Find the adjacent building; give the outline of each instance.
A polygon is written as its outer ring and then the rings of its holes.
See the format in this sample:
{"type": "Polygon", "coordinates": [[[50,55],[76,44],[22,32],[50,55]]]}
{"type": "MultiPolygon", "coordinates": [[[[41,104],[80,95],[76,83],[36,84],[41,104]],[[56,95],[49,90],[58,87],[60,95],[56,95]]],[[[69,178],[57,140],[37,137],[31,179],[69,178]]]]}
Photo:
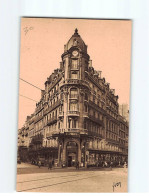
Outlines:
{"type": "Polygon", "coordinates": [[[62,55],[62,61],[60,64],[60,68],[54,70],[45,83],[45,89],[41,91],[41,99],[36,105],[35,112],[27,118],[25,125],[19,132],[19,137],[25,136],[27,141],[26,150],[28,154],[28,160],[37,159],[42,156],[45,160],[53,160],[60,166],[63,162],[68,166],[73,166],[77,160],[83,166],[90,165],[94,165],[98,162],[104,160],[123,161],[127,160],[128,152],[128,122],[119,113],[118,97],[115,93],[115,89],[110,89],[110,85],[101,75],[101,71],[97,71],[93,68],[91,59],[87,51],[87,46],[84,42],[76,29],[72,36],[64,47],[64,52],[62,55]]]}
{"type": "Polygon", "coordinates": [[[123,104],[119,105],[119,114],[124,117],[128,122],[129,120],[129,108],[128,104],[123,104]]]}

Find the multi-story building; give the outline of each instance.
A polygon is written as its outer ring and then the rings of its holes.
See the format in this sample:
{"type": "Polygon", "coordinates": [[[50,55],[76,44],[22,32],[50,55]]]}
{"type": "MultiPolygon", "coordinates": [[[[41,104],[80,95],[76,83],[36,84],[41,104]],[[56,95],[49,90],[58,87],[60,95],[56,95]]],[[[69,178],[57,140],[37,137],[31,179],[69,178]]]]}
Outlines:
{"type": "Polygon", "coordinates": [[[78,160],[83,166],[96,164],[98,161],[107,160],[123,161],[127,159],[127,154],[128,145],[127,147],[128,135],[128,123],[119,114],[118,96],[115,95],[114,89],[110,89],[110,85],[106,82],[105,78],[101,78],[101,72],[93,69],[89,54],[87,52],[87,46],[78,33],[77,28],[75,32],[64,47],[64,52],[62,55],[62,61],[60,64],[60,68],[55,70],[47,79],[45,83],[45,89],[41,91],[41,99],[36,105],[35,112],[27,120],[27,126],[29,142],[28,154],[30,159],[40,156],[44,157],[47,160],[55,160],[60,164],[64,161],[68,166],[72,166],[78,160]]]}
{"type": "Polygon", "coordinates": [[[119,114],[124,117],[128,122],[129,120],[129,108],[128,104],[123,104],[119,105],[119,114]]]}

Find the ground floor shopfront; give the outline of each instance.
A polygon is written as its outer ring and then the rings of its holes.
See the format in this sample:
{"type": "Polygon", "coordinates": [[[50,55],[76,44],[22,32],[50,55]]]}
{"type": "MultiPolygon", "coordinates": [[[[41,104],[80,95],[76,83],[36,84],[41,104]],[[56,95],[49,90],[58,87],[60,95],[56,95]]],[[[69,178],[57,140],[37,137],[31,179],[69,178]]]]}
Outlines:
{"type": "Polygon", "coordinates": [[[88,142],[87,138],[83,137],[79,135],[74,135],[72,138],[72,135],[63,135],[58,138],[58,146],[56,147],[42,147],[38,149],[26,149],[24,155],[25,153],[25,159],[30,160],[28,161],[37,160],[35,161],[42,160],[46,165],[49,161],[53,162],[55,166],[65,166],[70,167],[75,166],[78,161],[79,165],[83,167],[92,166],[102,166],[102,163],[106,161],[107,162],[113,162],[117,164],[119,163],[123,164],[126,160],[127,163],[127,157],[126,153],[125,155],[119,152],[103,150],[100,150],[88,148],[87,142],[88,142]]]}

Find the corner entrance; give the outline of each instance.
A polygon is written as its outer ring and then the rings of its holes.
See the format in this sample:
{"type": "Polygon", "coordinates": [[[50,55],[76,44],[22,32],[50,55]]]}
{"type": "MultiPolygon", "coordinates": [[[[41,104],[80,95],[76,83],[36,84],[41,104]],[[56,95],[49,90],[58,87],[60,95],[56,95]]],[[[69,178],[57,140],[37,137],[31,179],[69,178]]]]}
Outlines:
{"type": "Polygon", "coordinates": [[[73,142],[68,142],[66,148],[66,154],[67,158],[66,156],[67,164],[68,165],[66,166],[71,167],[75,166],[76,162],[78,159],[78,147],[77,143],[73,142]]]}

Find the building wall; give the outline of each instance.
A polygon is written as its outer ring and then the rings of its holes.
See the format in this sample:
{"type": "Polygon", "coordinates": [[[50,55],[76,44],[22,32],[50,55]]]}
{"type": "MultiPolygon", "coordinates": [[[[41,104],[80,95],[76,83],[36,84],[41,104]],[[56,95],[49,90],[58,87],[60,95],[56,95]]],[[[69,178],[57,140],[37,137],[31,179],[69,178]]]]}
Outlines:
{"type": "MultiPolygon", "coordinates": [[[[19,138],[25,135],[26,141],[29,141],[26,145],[28,148],[36,143],[36,149],[43,147],[52,147],[59,148],[59,138],[53,135],[64,134],[67,132],[74,132],[80,134],[80,138],[87,135],[86,144],[86,148],[89,150],[104,150],[116,152],[121,152],[126,155],[128,151],[128,124],[123,117],[119,115],[119,110],[118,97],[115,93],[115,89],[110,89],[110,84],[106,82],[105,78],[101,77],[101,72],[95,70],[92,66],[92,62],[87,52],[87,48],[83,41],[80,41],[78,34],[74,34],[71,39],[79,39],[79,41],[70,47],[70,42],[65,46],[65,50],[62,56],[62,61],[60,64],[60,68],[55,70],[47,79],[45,83],[45,89],[41,91],[41,99],[36,105],[35,111],[32,115],[27,117],[25,124],[25,128],[23,127],[19,133],[19,138]],[[42,140],[37,137],[35,142],[34,137],[42,134],[42,140]],[[74,52],[79,54],[73,56],[74,52]],[[66,48],[70,48],[67,51],[66,48]]],[[[78,151],[80,158],[81,160],[81,151],[78,151]]],[[[83,142],[81,145],[82,138],[77,143],[80,141],[80,149],[83,142]]],[[[66,148],[66,141],[63,146],[66,148]]],[[[63,158],[65,153],[63,150],[63,158]]]]}

